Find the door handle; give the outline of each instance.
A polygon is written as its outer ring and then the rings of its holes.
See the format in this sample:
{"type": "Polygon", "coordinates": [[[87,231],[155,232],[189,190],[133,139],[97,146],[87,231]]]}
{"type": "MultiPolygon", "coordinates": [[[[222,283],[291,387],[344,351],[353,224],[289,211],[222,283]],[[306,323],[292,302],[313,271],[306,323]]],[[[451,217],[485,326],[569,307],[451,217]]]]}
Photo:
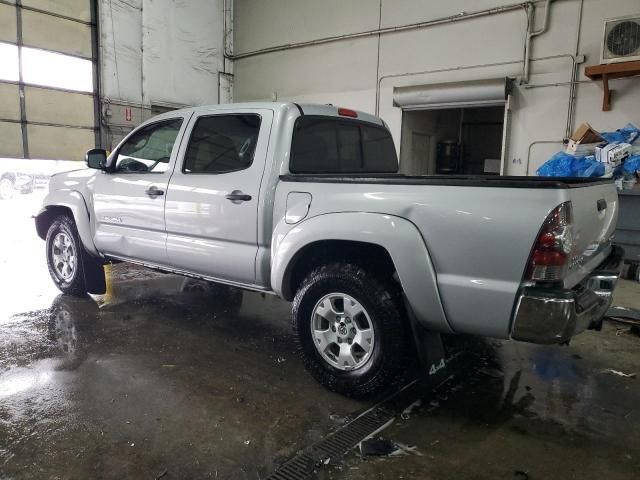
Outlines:
{"type": "Polygon", "coordinates": [[[598,212],[600,212],[607,209],[607,203],[605,199],[599,199],[597,202],[597,208],[598,212]]]}
{"type": "Polygon", "coordinates": [[[229,200],[233,203],[238,204],[245,201],[249,201],[253,198],[252,197],[251,195],[246,194],[239,190],[234,190],[229,194],[225,195],[225,198],[229,200]]]}
{"type": "Polygon", "coordinates": [[[164,195],[164,191],[160,189],[155,186],[150,186],[145,192],[148,196],[153,197],[160,196],[164,195]]]}

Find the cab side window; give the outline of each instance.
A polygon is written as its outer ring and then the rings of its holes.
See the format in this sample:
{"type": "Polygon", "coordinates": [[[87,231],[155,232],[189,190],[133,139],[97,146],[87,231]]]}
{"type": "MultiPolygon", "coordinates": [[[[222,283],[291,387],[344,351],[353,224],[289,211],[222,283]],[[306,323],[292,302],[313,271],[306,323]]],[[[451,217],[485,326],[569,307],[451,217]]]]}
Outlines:
{"type": "Polygon", "coordinates": [[[136,132],[123,144],[119,150],[115,165],[115,171],[121,173],[127,172],[144,173],[164,173],[168,168],[171,154],[183,120],[179,119],[172,119],[147,125],[136,132]]]}
{"type": "Polygon", "coordinates": [[[202,117],[198,119],[194,127],[185,157],[182,171],[186,173],[203,174],[217,174],[243,170],[251,166],[259,134],[261,120],[259,115],[251,114],[232,114],[202,117]]]}
{"type": "Polygon", "coordinates": [[[356,120],[348,120],[343,118],[303,115],[296,120],[292,141],[290,167],[291,173],[313,174],[357,173],[361,174],[376,173],[398,173],[398,162],[391,134],[385,127],[356,120]]]}

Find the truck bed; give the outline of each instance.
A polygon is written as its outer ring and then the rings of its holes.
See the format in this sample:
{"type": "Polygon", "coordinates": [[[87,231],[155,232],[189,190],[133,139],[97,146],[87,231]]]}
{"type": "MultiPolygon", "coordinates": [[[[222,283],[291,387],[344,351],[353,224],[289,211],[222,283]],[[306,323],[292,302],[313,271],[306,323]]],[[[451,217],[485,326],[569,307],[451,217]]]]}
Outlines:
{"type": "MultiPolygon", "coordinates": [[[[289,174],[281,176],[276,196],[280,203],[276,207],[283,217],[290,193],[306,192],[311,200],[305,221],[295,225],[299,228],[315,217],[352,212],[384,215],[409,221],[420,233],[433,266],[440,296],[451,328],[455,332],[471,333],[505,338],[511,330],[509,321],[534,243],[544,221],[553,209],[566,202],[572,202],[572,230],[575,240],[575,249],[563,287],[569,290],[580,283],[610,252],[608,241],[615,227],[618,200],[615,187],[610,179],[477,176],[408,176],[400,174],[289,174]]],[[[419,255],[416,250],[409,255],[419,255]]]]}

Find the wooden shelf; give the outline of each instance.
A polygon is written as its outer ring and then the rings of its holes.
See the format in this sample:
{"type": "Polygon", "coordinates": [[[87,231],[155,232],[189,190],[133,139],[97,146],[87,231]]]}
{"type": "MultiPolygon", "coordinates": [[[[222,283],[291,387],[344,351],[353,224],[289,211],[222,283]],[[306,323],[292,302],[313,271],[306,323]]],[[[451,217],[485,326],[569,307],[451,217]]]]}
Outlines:
{"type": "Polygon", "coordinates": [[[628,62],[624,62],[608,64],[603,64],[585,67],[585,75],[592,80],[602,80],[604,92],[602,111],[611,111],[611,95],[612,91],[609,88],[609,80],[612,79],[634,76],[640,74],[640,61],[632,61],[628,62]]]}

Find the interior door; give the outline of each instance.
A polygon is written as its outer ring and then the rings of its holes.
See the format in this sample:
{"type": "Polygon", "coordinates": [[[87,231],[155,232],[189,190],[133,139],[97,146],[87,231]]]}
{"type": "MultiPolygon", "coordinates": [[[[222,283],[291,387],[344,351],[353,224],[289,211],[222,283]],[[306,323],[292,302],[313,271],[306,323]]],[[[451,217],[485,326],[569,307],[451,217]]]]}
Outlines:
{"type": "Polygon", "coordinates": [[[411,132],[412,152],[415,170],[412,174],[419,175],[426,175],[430,174],[429,169],[429,163],[430,143],[431,137],[425,134],[413,131],[411,132]]]}
{"type": "Polygon", "coordinates": [[[183,116],[177,116],[145,125],[134,131],[118,148],[111,158],[112,165],[106,171],[96,175],[93,187],[93,200],[95,215],[95,234],[94,241],[98,250],[106,254],[146,261],[159,264],[167,264],[164,212],[166,190],[175,162],[178,144],[188,119],[183,116]]]}
{"type": "Polygon", "coordinates": [[[259,197],[273,115],[273,111],[247,109],[228,114],[221,111],[200,114],[193,119],[189,141],[184,143],[179,156],[183,159],[178,162],[168,188],[165,214],[167,233],[167,253],[171,264],[177,268],[226,281],[250,285],[255,283],[255,265],[257,250],[257,218],[259,197]]]}

